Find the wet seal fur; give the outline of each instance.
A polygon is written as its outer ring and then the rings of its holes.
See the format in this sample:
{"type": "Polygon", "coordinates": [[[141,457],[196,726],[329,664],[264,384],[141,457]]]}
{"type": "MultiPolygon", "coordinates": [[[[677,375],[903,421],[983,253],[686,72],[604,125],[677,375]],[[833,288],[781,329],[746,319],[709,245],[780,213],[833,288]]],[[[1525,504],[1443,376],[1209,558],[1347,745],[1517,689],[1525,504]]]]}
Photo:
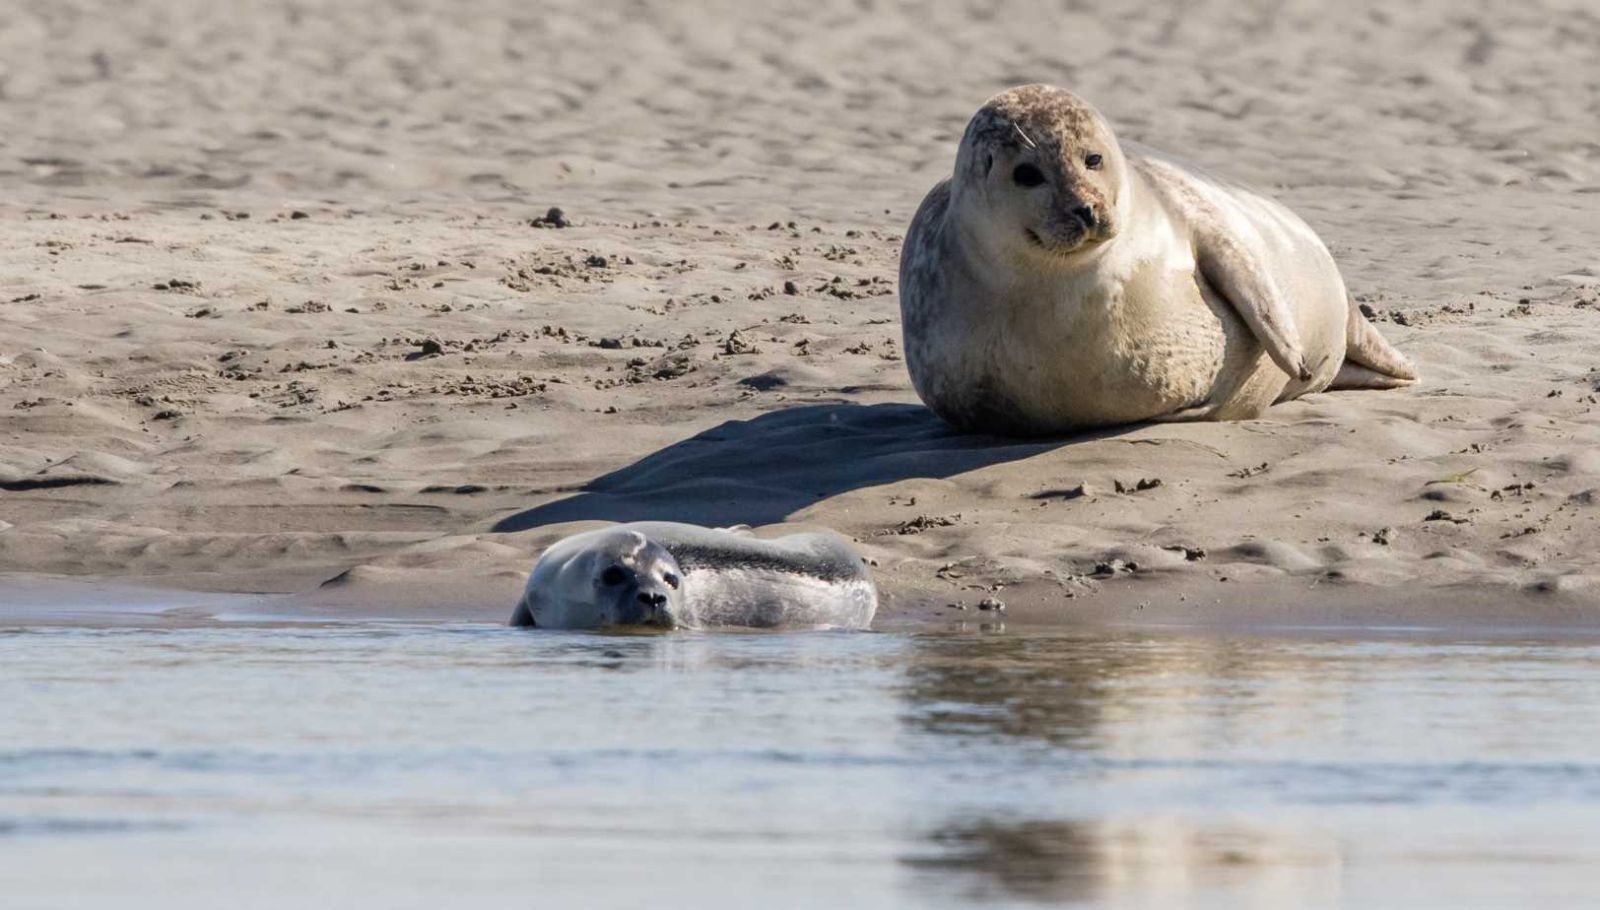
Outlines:
{"type": "Polygon", "coordinates": [[[1387,343],[1351,300],[1329,250],[1306,223],[1273,199],[1117,137],[1096,109],[1062,88],[1033,84],[1005,91],[982,106],[966,128],[952,177],[932,188],[914,217],[900,258],[901,304],[906,362],[918,395],[939,416],[961,430],[1035,436],[1151,420],[1224,420],[1254,418],[1274,403],[1321,390],[1400,387],[1417,379],[1407,359],[1387,343]]]}
{"type": "Polygon", "coordinates": [[[557,542],[541,554],[511,619],[511,625],[561,629],[592,629],[624,627],[695,628],[731,627],[867,629],[877,608],[877,596],[866,564],[839,535],[823,532],[800,533],[769,540],[738,531],[667,522],[637,522],[577,534],[557,542]]]}

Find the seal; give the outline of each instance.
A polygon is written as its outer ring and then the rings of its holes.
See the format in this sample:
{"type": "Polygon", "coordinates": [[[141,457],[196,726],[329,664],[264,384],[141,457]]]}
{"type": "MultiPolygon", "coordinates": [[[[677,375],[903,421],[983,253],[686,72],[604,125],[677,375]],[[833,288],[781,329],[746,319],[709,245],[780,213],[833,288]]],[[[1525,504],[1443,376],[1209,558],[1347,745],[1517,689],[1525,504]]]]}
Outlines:
{"type": "Polygon", "coordinates": [[[1330,252],[1309,226],[1279,202],[1150,149],[1119,141],[1099,111],[1063,88],[1030,84],[995,95],[973,116],[962,138],[952,176],[933,188],[914,216],[902,252],[900,271],[904,353],[917,394],[936,414],[961,430],[1011,435],[1038,435],[1153,420],[1229,420],[1258,417],[1269,405],[1326,389],[1393,388],[1413,383],[1417,375],[1405,357],[1387,343],[1350,298],[1330,252]]]}
{"type": "Polygon", "coordinates": [[[740,531],[666,522],[637,522],[577,534],[558,541],[541,554],[511,619],[511,625],[558,629],[595,629],[619,627],[693,628],[867,628],[877,608],[877,594],[866,565],[841,537],[828,532],[805,532],[767,540],[740,531]]]}

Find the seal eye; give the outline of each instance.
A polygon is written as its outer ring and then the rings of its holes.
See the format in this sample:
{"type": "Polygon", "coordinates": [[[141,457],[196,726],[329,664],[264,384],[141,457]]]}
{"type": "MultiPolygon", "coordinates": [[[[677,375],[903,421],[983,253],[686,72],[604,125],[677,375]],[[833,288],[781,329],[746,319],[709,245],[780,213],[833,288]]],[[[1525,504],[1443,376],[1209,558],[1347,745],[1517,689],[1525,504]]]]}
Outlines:
{"type": "Polygon", "coordinates": [[[622,584],[627,579],[627,573],[621,568],[617,566],[610,566],[603,571],[600,577],[601,583],[606,586],[614,586],[622,584]]]}
{"type": "Polygon", "coordinates": [[[1085,165],[1090,169],[1097,170],[1101,167],[1103,160],[1102,155],[1095,153],[1091,153],[1085,157],[1085,165]]]}
{"type": "Polygon", "coordinates": [[[675,590],[679,588],[680,580],[676,574],[669,572],[663,575],[663,581],[671,588],[675,590]]]}
{"type": "Polygon", "coordinates": [[[1012,174],[1013,181],[1019,186],[1030,188],[1038,186],[1045,182],[1044,175],[1037,166],[1029,163],[1024,163],[1016,166],[1012,174]]]}

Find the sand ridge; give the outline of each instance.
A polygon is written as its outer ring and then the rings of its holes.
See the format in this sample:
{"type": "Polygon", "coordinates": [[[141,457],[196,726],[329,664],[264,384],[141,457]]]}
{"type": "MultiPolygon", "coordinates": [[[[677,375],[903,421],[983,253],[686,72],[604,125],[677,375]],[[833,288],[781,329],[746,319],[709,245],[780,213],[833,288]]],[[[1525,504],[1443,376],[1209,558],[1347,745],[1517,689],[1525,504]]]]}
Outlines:
{"type": "Polygon", "coordinates": [[[425,4],[311,3],[226,17],[199,2],[152,0],[105,16],[89,3],[23,3],[0,27],[0,323],[0,571],[140,579],[224,590],[308,591],[316,603],[463,604],[486,615],[509,603],[543,544],[598,521],[649,519],[837,528],[874,560],[888,615],[978,616],[982,600],[1004,600],[1010,616],[1070,617],[1094,610],[1199,609],[1271,591],[1323,602],[1330,589],[1382,609],[1470,587],[1527,607],[1552,601],[1582,613],[1600,601],[1600,415],[1600,147],[1588,133],[1599,112],[1600,18],[1580,3],[1342,8],[1292,2],[1276,12],[1152,3],[1133,13],[1034,5],[615,5],[471,3],[466,14],[425,4]],[[900,360],[895,273],[902,231],[923,191],[948,170],[965,117],[994,90],[1032,79],[1066,84],[1091,99],[1127,134],[1263,186],[1303,214],[1329,242],[1352,289],[1424,375],[1410,391],[1317,395],[1244,423],[1135,427],[1047,442],[956,436],[918,405],[900,360]]]}

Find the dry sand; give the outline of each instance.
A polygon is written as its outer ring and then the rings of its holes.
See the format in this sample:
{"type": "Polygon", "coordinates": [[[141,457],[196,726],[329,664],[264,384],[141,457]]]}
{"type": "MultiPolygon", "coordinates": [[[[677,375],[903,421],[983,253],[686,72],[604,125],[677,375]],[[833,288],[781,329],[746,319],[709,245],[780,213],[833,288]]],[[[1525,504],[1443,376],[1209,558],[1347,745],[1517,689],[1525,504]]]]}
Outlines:
{"type": "Polygon", "coordinates": [[[95,576],[215,591],[301,592],[301,607],[500,618],[543,544],[599,520],[652,519],[838,528],[875,560],[889,618],[979,616],[978,601],[999,597],[1013,619],[1286,617],[1291,621],[1593,621],[1600,605],[1600,139],[1600,17],[1592,2],[1193,4],[821,3],[305,2],[243,6],[192,0],[14,0],[0,16],[0,566],[0,599],[50,576],[95,576]],[[1027,80],[1069,85],[1103,109],[1123,133],[1268,188],[1306,217],[1330,243],[1352,289],[1425,375],[1413,390],[1315,395],[1247,423],[1148,426],[1042,443],[955,436],[918,405],[899,357],[895,272],[901,234],[924,191],[949,170],[964,120],[991,92],[1027,80]],[[557,205],[569,227],[532,224],[557,205]]]}

